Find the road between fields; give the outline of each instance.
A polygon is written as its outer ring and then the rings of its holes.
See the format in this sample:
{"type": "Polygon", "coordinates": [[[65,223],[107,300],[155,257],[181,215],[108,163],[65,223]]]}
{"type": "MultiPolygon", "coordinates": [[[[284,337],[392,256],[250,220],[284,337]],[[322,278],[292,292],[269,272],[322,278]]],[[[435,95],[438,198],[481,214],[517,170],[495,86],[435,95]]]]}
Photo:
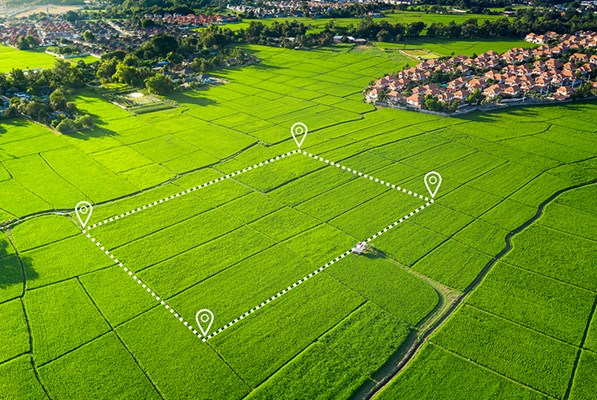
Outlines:
{"type": "MultiPolygon", "coordinates": [[[[593,185],[597,183],[597,179],[591,181],[575,185],[558,191],[540,204],[535,215],[526,221],[521,225],[507,234],[505,238],[506,243],[504,249],[489,261],[472,283],[465,289],[463,293],[452,302],[448,306],[440,317],[432,323],[428,329],[415,338],[411,338],[407,339],[407,347],[398,352],[403,355],[394,365],[383,368],[384,375],[376,378],[376,382],[372,384],[366,384],[351,397],[353,399],[370,399],[374,397],[399,374],[402,370],[408,366],[427,341],[427,339],[439,329],[459,307],[468,296],[483,280],[486,275],[497,262],[510,252],[512,248],[512,238],[525,230],[542,216],[545,207],[551,203],[563,194],[573,190],[593,185]]],[[[570,382],[571,382],[575,372],[578,361],[578,356],[577,358],[570,382]]]]}

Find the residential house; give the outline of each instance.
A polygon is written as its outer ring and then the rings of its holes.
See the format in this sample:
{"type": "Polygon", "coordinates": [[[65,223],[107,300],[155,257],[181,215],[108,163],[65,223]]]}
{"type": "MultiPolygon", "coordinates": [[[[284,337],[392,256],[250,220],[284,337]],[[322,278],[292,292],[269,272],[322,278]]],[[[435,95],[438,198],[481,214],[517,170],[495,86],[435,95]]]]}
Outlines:
{"type": "Polygon", "coordinates": [[[479,78],[472,78],[467,82],[466,87],[470,90],[478,89],[482,89],[485,87],[486,83],[485,79],[479,78]]]}
{"type": "Polygon", "coordinates": [[[513,85],[507,87],[503,90],[503,94],[510,97],[515,97],[517,96],[521,93],[521,89],[519,85],[513,85]]]}
{"type": "Polygon", "coordinates": [[[380,91],[378,89],[374,88],[374,89],[369,90],[366,95],[366,100],[369,102],[375,102],[377,99],[380,91]]]}
{"type": "Polygon", "coordinates": [[[394,103],[399,103],[404,102],[405,99],[403,95],[398,92],[394,90],[390,90],[392,91],[388,92],[387,97],[388,101],[394,103]]]}
{"type": "Polygon", "coordinates": [[[465,90],[460,90],[453,92],[453,98],[461,101],[465,101],[471,93],[469,91],[465,90]]]}
{"type": "Polygon", "coordinates": [[[578,63],[583,62],[581,63],[589,62],[589,56],[586,54],[578,53],[576,53],[570,56],[570,60],[573,62],[578,63]]]}
{"type": "Polygon", "coordinates": [[[573,92],[573,89],[567,86],[562,86],[557,89],[555,94],[554,94],[553,98],[557,100],[564,100],[568,99],[573,92]]]}
{"type": "Polygon", "coordinates": [[[426,97],[420,94],[413,94],[410,96],[406,97],[406,104],[419,108],[421,108],[423,105],[426,97]]]}
{"type": "Polygon", "coordinates": [[[447,88],[450,90],[455,90],[460,89],[466,85],[466,80],[461,77],[458,78],[453,80],[448,83],[447,88]]]}
{"type": "Polygon", "coordinates": [[[502,95],[506,87],[504,85],[498,84],[494,84],[484,89],[482,92],[483,95],[489,98],[493,98],[499,95],[502,95]]]}

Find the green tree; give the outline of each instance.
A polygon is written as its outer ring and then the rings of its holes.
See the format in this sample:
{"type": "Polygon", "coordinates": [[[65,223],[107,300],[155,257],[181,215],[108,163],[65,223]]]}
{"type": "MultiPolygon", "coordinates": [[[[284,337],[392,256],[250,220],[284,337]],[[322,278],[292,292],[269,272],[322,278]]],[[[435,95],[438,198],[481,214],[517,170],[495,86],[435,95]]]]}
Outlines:
{"type": "MultiPolygon", "coordinates": [[[[34,119],[39,120],[40,114],[42,111],[46,111],[47,114],[46,105],[43,104],[35,101],[32,101],[28,103],[27,104],[24,109],[24,113],[34,119]]],[[[45,114],[40,115],[43,117],[45,114]]]]}
{"type": "Polygon", "coordinates": [[[19,116],[19,112],[16,106],[14,105],[12,105],[5,111],[4,116],[7,118],[13,118],[19,116]]]}
{"type": "Polygon", "coordinates": [[[123,61],[127,55],[126,51],[120,50],[116,50],[114,51],[108,52],[102,55],[101,58],[102,61],[107,60],[113,59],[117,59],[119,61],[123,61]]]}
{"type": "Polygon", "coordinates": [[[195,58],[191,64],[191,69],[195,72],[199,73],[203,73],[205,72],[207,67],[204,59],[200,58],[195,58]]]}
{"type": "Polygon", "coordinates": [[[58,111],[58,110],[62,111],[66,110],[67,104],[67,100],[62,90],[60,89],[56,89],[50,96],[50,105],[52,109],[58,111]]]}
{"type": "Polygon", "coordinates": [[[76,129],[83,129],[90,128],[94,126],[94,122],[91,116],[87,115],[82,115],[84,116],[77,117],[74,122],[76,127],[76,129]]]}
{"type": "Polygon", "coordinates": [[[168,77],[162,74],[158,74],[153,77],[151,77],[145,80],[145,84],[147,89],[152,93],[162,95],[166,95],[172,92],[174,87],[172,80],[168,77]]]}
{"type": "Polygon", "coordinates": [[[25,35],[27,36],[22,36],[19,40],[17,45],[18,49],[22,50],[26,50],[34,48],[39,46],[39,43],[37,39],[31,35],[25,35]]]}
{"type": "Polygon", "coordinates": [[[143,80],[137,68],[120,63],[117,67],[115,73],[112,78],[117,81],[132,86],[137,86],[139,87],[143,85],[143,80]]]}
{"type": "Polygon", "coordinates": [[[76,104],[72,102],[68,102],[66,105],[66,112],[70,114],[70,115],[74,115],[78,113],[78,110],[76,104]]]}
{"type": "Polygon", "coordinates": [[[147,44],[146,47],[153,52],[155,56],[162,57],[166,56],[170,52],[175,52],[178,48],[178,41],[175,37],[164,35],[153,37],[147,44]]]}
{"type": "Polygon", "coordinates": [[[141,26],[144,30],[145,29],[151,28],[156,26],[155,22],[151,19],[143,19],[141,22],[141,26]]]}
{"type": "Polygon", "coordinates": [[[103,82],[107,82],[111,80],[116,71],[119,61],[115,58],[104,61],[98,68],[96,74],[97,78],[103,82]]]}
{"type": "Polygon", "coordinates": [[[93,42],[95,39],[95,34],[88,30],[87,30],[83,33],[83,37],[85,41],[89,42],[93,42]]]}
{"type": "Polygon", "coordinates": [[[56,128],[59,132],[64,133],[68,133],[77,130],[77,126],[73,120],[67,118],[63,120],[58,124],[56,128]]]}
{"type": "Polygon", "coordinates": [[[54,67],[52,70],[53,75],[52,78],[54,87],[73,88],[79,88],[83,86],[85,79],[82,72],[77,67],[72,65],[70,62],[64,60],[56,59],[54,67]]]}
{"type": "Polygon", "coordinates": [[[415,37],[419,36],[426,26],[424,22],[418,21],[419,22],[415,22],[408,24],[406,30],[405,35],[409,37],[415,37]]]}
{"type": "Polygon", "coordinates": [[[9,77],[7,81],[10,86],[15,88],[20,91],[25,91],[28,85],[28,80],[24,73],[21,69],[13,69],[10,73],[9,77]]]}
{"type": "Polygon", "coordinates": [[[141,60],[134,54],[131,53],[131,54],[126,55],[122,62],[125,65],[130,66],[137,67],[141,64],[141,60]]]}
{"type": "Polygon", "coordinates": [[[483,99],[483,95],[479,89],[475,89],[466,99],[466,103],[470,105],[474,103],[474,104],[478,105],[483,99]]]}
{"type": "Polygon", "coordinates": [[[77,12],[70,10],[65,13],[63,18],[67,21],[72,23],[80,19],[81,19],[81,17],[77,12]]]}
{"type": "Polygon", "coordinates": [[[392,36],[388,30],[384,29],[383,29],[379,31],[376,36],[377,41],[384,42],[389,42],[392,40],[392,36]]]}
{"type": "Polygon", "coordinates": [[[585,98],[590,96],[593,94],[592,85],[590,82],[586,82],[582,84],[571,94],[571,99],[576,100],[585,98]]]}

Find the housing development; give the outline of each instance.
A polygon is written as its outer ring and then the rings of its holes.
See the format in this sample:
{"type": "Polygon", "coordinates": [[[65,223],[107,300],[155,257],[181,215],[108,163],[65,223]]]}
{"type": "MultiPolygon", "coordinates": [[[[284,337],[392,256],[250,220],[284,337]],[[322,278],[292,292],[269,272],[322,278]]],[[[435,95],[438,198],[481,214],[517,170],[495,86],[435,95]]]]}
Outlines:
{"type": "Polygon", "coordinates": [[[597,90],[597,51],[597,32],[580,31],[573,34],[558,35],[554,32],[548,32],[544,35],[528,34],[525,39],[529,42],[542,44],[535,48],[513,48],[501,54],[494,51],[485,52],[475,57],[456,56],[440,60],[432,59],[424,61],[413,67],[406,68],[394,75],[387,75],[371,84],[366,92],[366,101],[393,106],[403,106],[423,109],[456,111],[461,108],[482,102],[505,103],[523,101],[528,98],[536,101],[567,100],[582,88],[584,97],[591,96],[592,91],[597,90]]]}

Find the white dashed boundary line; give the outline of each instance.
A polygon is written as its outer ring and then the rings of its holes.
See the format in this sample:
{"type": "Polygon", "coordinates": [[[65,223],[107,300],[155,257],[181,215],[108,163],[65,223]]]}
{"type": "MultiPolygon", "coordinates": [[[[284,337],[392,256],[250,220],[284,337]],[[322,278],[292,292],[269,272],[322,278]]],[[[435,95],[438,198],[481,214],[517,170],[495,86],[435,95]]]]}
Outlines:
{"type": "Polygon", "coordinates": [[[190,330],[190,331],[204,342],[206,341],[198,331],[180,315],[163,299],[158,295],[146,284],[130,270],[95,238],[85,230],[81,231],[98,248],[102,251],[117,265],[126,273],[150,295],[167,310],[168,310],[171,315],[190,330]]]}
{"type": "MultiPolygon", "coordinates": [[[[206,337],[204,341],[212,338],[220,333],[256,311],[280,297],[299,285],[338,262],[345,257],[351,254],[352,249],[350,249],[331,260],[324,265],[305,276],[256,306],[223,326],[206,337]]],[[[387,232],[398,225],[430,205],[432,203],[428,201],[428,202],[414,210],[408,214],[379,231],[365,240],[368,243],[387,232]]]]}
{"type": "Polygon", "coordinates": [[[105,225],[112,222],[142,211],[157,205],[162,204],[176,198],[187,194],[197,190],[231,178],[238,175],[272,163],[286,157],[295,154],[302,154],[314,159],[336,167],[364,178],[397,190],[401,192],[432,203],[434,200],[391,183],[361,172],[325,158],[303,151],[297,149],[255,164],[225,175],[218,178],[190,188],[183,190],[179,192],[125,212],[105,219],[86,228],[88,230],[105,225]]]}
{"type": "Polygon", "coordinates": [[[433,200],[385,181],[357,171],[340,164],[307,152],[298,150],[294,150],[278,156],[208,182],[180,192],[119,215],[111,217],[82,230],[83,234],[99,249],[126,273],[150,295],[191,332],[201,340],[205,342],[281,296],[351,254],[351,248],[314,271],[290,285],[215,331],[211,334],[205,337],[199,332],[179,314],[162,298],[130,270],[95,238],[88,233],[90,229],[101,226],[156,205],[160,204],[202,188],[265,165],[294,154],[303,154],[314,159],[353,173],[358,176],[424,200],[426,203],[364,240],[368,243],[387,232],[432,204],[433,200]]]}
{"type": "Polygon", "coordinates": [[[231,178],[243,173],[247,172],[272,163],[279,160],[287,157],[293,154],[298,154],[300,150],[294,150],[271,158],[231,173],[190,188],[183,190],[179,192],[128,211],[105,219],[86,228],[87,231],[97,227],[99,227],[128,216],[142,211],[157,205],[162,204],[176,198],[190,193],[197,190],[231,178]]]}
{"type": "Polygon", "coordinates": [[[314,159],[336,167],[341,169],[352,173],[358,176],[392,188],[401,192],[415,197],[423,200],[427,202],[433,203],[435,201],[427,197],[411,191],[406,189],[399,186],[364,173],[358,171],[345,166],[339,163],[330,160],[320,156],[309,153],[305,151],[300,151],[300,153],[314,159]]]}

